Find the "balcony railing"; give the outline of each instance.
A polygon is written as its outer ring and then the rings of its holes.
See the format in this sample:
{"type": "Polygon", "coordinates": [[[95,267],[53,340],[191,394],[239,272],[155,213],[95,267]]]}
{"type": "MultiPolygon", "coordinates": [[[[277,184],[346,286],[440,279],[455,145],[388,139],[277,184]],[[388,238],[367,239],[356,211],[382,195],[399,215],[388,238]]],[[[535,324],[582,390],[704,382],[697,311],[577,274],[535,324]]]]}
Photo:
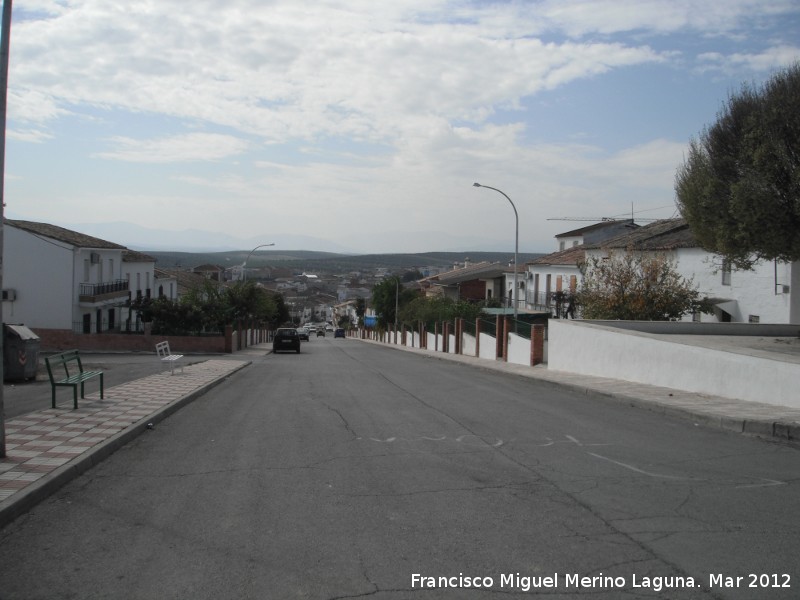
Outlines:
{"type": "Polygon", "coordinates": [[[123,296],[127,296],[129,283],[127,280],[115,280],[115,281],[100,283],[81,283],[79,289],[80,302],[98,302],[123,296]]]}

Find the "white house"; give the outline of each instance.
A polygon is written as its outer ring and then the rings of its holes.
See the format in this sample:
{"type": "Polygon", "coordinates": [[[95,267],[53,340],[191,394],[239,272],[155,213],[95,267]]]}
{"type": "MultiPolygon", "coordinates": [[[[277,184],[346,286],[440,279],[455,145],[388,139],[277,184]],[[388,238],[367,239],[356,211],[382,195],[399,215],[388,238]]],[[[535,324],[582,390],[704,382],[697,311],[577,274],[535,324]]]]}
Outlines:
{"type": "Polygon", "coordinates": [[[528,281],[528,290],[526,300],[526,307],[535,310],[547,310],[553,305],[552,297],[554,292],[562,291],[572,293],[576,291],[582,276],[580,266],[583,262],[585,254],[583,245],[577,245],[558,252],[535,259],[527,263],[525,275],[528,281]]]}
{"type": "Polygon", "coordinates": [[[525,308],[536,310],[549,310],[553,305],[553,292],[564,292],[575,293],[582,279],[580,267],[585,257],[584,245],[599,244],[607,239],[636,230],[639,226],[631,220],[608,220],[555,235],[559,250],[551,254],[527,262],[524,275],[527,285],[527,293],[525,297],[525,308]]]}
{"type": "MultiPolygon", "coordinates": [[[[129,297],[132,302],[147,298],[154,299],[164,297],[174,301],[178,300],[178,282],[176,277],[164,271],[155,268],[156,259],[146,254],[126,249],[122,255],[122,276],[128,283],[129,297]]],[[[130,304],[123,317],[122,328],[128,330],[141,330],[142,324],[137,311],[130,304]]]]}
{"type": "Polygon", "coordinates": [[[123,310],[128,300],[128,282],[123,273],[123,253],[126,249],[120,245],[49,224],[15,220],[5,220],[3,240],[3,320],[10,323],[21,323],[33,328],[61,329],[87,333],[117,329],[123,319],[123,310]]]}
{"type": "Polygon", "coordinates": [[[702,296],[711,299],[715,306],[713,315],[688,315],[685,320],[733,322],[768,323],[800,323],[800,297],[793,298],[791,292],[793,287],[800,284],[800,262],[790,263],[778,261],[760,262],[751,270],[736,270],[720,257],[701,248],[683,219],[669,219],[656,222],[629,233],[612,238],[585,248],[587,257],[605,257],[612,251],[623,252],[628,250],[662,254],[675,262],[678,273],[686,279],[691,279],[702,296]]]}

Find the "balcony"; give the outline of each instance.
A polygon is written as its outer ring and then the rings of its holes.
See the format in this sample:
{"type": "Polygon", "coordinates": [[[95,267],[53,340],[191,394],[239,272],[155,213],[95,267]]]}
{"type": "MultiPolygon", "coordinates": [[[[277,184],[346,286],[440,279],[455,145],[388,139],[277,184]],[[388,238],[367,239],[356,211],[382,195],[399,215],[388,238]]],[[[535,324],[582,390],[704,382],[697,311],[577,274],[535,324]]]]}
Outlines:
{"type": "Polygon", "coordinates": [[[96,304],[114,300],[128,299],[128,290],[129,284],[127,280],[116,280],[114,281],[94,284],[90,283],[81,283],[79,290],[79,302],[86,304],[96,304]]]}

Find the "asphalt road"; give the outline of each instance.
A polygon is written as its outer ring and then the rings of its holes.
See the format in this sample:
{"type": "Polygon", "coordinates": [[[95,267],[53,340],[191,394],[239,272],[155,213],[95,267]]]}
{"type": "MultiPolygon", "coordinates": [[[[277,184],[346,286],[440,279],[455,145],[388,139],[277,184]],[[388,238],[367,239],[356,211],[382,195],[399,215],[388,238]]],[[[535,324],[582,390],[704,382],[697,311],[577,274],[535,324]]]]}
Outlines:
{"type": "Polygon", "coordinates": [[[536,591],[559,598],[782,599],[800,597],[800,513],[797,509],[800,457],[798,449],[714,430],[536,381],[490,372],[356,341],[325,339],[303,344],[303,353],[257,357],[252,365],[158,425],[0,532],[0,599],[114,598],[283,599],[528,598],[536,591]]]}

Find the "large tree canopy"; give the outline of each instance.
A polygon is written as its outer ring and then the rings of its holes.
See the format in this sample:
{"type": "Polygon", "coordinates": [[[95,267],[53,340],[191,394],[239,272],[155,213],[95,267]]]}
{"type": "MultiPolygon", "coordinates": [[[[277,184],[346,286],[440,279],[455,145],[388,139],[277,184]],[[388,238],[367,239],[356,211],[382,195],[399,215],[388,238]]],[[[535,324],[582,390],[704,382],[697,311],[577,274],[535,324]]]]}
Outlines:
{"type": "Polygon", "coordinates": [[[699,242],[707,249],[723,255],[739,268],[749,268],[759,259],[800,260],[800,62],[775,74],[760,89],[745,85],[738,94],[732,94],[713,125],[706,128],[698,139],[692,140],[687,157],[675,176],[678,207],[699,242]]]}

